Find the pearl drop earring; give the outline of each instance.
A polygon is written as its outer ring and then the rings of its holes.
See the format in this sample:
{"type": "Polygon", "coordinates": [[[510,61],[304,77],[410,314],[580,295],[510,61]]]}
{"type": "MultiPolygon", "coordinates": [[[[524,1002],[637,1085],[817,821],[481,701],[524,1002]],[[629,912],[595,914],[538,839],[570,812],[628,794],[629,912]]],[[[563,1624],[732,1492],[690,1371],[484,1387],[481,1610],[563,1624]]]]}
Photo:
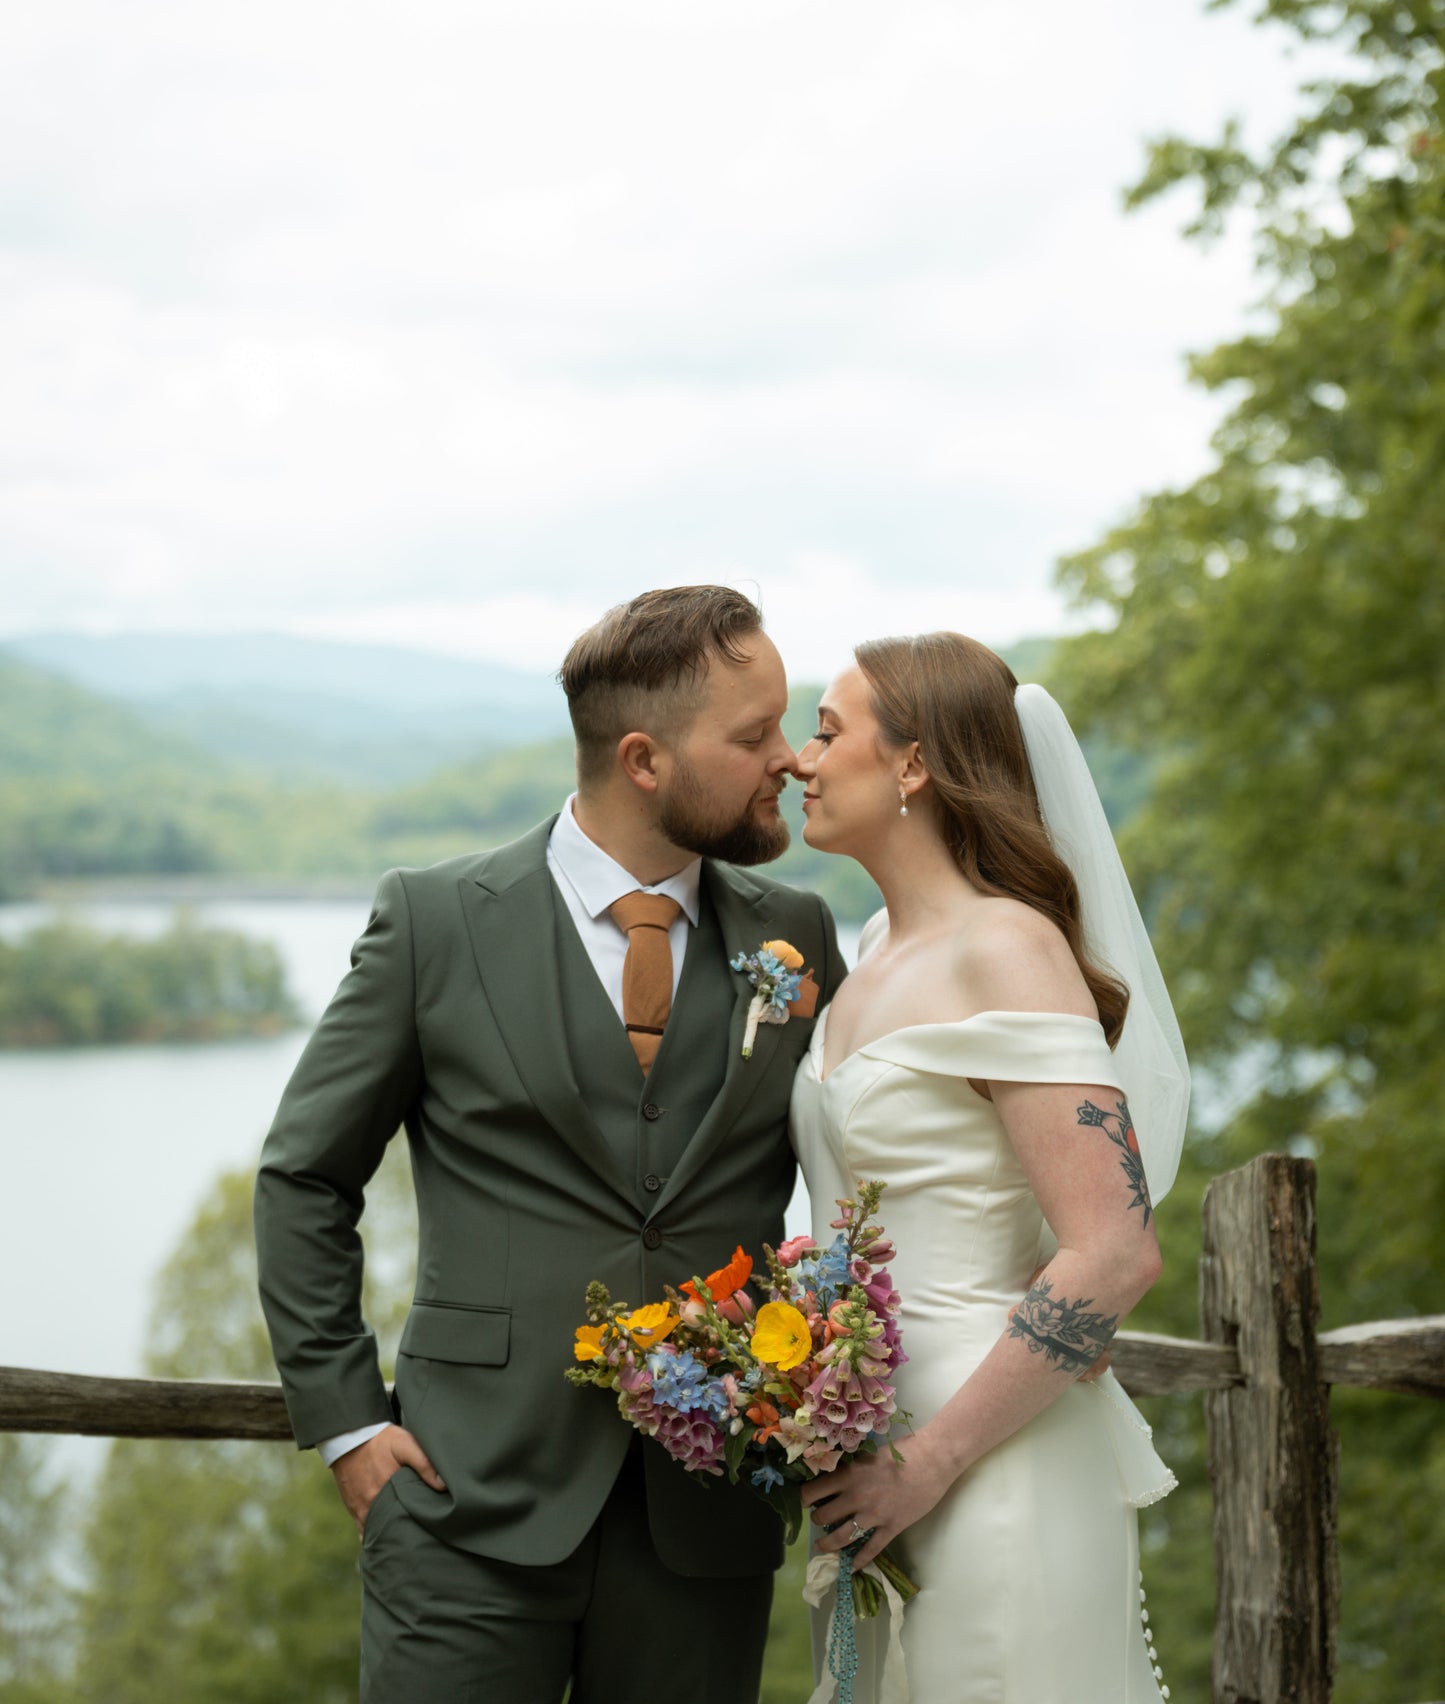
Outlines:
{"type": "Polygon", "coordinates": [[[899,790],[900,802],[900,816],[906,818],[909,814],[907,801],[908,795],[905,787],[900,784],[899,790]]]}

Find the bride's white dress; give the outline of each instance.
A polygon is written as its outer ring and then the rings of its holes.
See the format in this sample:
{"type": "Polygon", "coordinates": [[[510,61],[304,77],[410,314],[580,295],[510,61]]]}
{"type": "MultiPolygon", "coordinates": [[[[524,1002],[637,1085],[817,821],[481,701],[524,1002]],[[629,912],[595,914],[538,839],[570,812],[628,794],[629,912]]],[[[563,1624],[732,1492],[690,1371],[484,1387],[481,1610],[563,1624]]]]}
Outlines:
{"type": "MultiPolygon", "coordinates": [[[[998,1339],[1035,1266],[1057,1248],[994,1106],[969,1087],[968,1078],[1110,1086],[1113,1058],[1096,1021],[1063,1014],[985,1012],[963,1021],[906,1028],[863,1046],[822,1077],[828,1014],[823,1013],[797,1077],[792,1105],[793,1139],[813,1204],[813,1236],[826,1245],[836,1198],[853,1195],[861,1178],[887,1182],[880,1217],[898,1250],[890,1269],[901,1297],[906,1364],[897,1372],[898,1402],[921,1425],[945,1403],[998,1339]]],[[[1070,1384],[1052,1405],[968,1471],[928,1516],[894,1540],[892,1549],[922,1589],[905,1611],[903,1636],[912,1704],[1155,1704],[1162,1696],[1139,1572],[1136,1509],[1168,1493],[1175,1480],[1153,1449],[1147,1425],[1110,1372],[1093,1382],[1070,1384]]],[[[855,1704],[874,1704],[886,1634],[879,1621],[859,1622],[855,1704]]]]}

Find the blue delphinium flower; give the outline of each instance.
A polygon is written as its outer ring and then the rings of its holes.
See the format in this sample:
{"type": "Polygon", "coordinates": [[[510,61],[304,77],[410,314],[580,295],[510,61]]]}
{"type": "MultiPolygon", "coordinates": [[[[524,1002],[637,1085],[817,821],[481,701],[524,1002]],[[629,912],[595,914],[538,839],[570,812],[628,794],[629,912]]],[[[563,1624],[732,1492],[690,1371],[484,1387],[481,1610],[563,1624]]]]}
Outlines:
{"type": "Polygon", "coordinates": [[[784,1476],[777,1468],[766,1464],[751,1474],[751,1484],[765,1492],[780,1487],[785,1483],[784,1476]]]}
{"type": "Polygon", "coordinates": [[[730,968],[746,974],[753,986],[764,993],[769,1005],[780,1013],[798,997],[802,977],[799,972],[786,969],[780,959],[770,951],[761,949],[753,955],[739,954],[729,961],[730,968]]]}
{"type": "Polygon", "coordinates": [[[852,1282],[845,1234],[839,1233],[829,1248],[819,1255],[801,1260],[794,1269],[795,1276],[804,1287],[815,1291],[822,1306],[829,1307],[851,1286],[852,1282]]]}
{"type": "Polygon", "coordinates": [[[709,1384],[704,1368],[691,1351],[685,1349],[670,1353],[661,1348],[647,1355],[646,1364],[652,1377],[654,1402],[682,1413],[702,1412],[717,1420],[727,1418],[727,1394],[716,1384],[709,1384]]]}

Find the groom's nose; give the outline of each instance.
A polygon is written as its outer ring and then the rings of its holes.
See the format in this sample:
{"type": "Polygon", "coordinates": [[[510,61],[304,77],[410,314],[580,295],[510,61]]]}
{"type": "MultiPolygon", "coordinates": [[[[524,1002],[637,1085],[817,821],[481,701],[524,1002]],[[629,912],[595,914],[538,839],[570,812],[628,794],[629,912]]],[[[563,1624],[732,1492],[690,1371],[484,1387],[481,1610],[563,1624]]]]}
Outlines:
{"type": "Polygon", "coordinates": [[[770,762],[768,768],[769,773],[775,775],[783,771],[795,779],[799,777],[798,756],[784,739],[781,743],[781,749],[770,762]]]}

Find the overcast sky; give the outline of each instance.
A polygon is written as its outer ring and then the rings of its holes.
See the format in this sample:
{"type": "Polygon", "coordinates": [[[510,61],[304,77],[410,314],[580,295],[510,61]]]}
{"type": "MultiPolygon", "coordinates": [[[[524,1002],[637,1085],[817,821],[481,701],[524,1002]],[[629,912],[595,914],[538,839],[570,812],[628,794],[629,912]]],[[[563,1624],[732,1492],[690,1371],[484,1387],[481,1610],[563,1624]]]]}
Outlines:
{"type": "Polygon", "coordinates": [[[9,12],[0,70],[0,630],[277,630],[413,644],[551,670],[571,636],[609,603],[653,584],[715,578],[754,589],[795,672],[823,676],[865,635],[950,625],[996,643],[1073,624],[1051,582],[1057,556],[1088,544],[1144,491],[1200,471],[1219,404],[1185,386],[1184,354],[1241,330],[1256,290],[1243,231],[1206,256],[1178,236],[1186,199],[1127,218],[1119,205],[1149,136],[1173,128],[1210,139],[1230,111],[1261,137],[1281,124],[1308,64],[1234,10],[1207,17],[1201,1],[769,0],[284,0],[52,0],[9,12]]]}

